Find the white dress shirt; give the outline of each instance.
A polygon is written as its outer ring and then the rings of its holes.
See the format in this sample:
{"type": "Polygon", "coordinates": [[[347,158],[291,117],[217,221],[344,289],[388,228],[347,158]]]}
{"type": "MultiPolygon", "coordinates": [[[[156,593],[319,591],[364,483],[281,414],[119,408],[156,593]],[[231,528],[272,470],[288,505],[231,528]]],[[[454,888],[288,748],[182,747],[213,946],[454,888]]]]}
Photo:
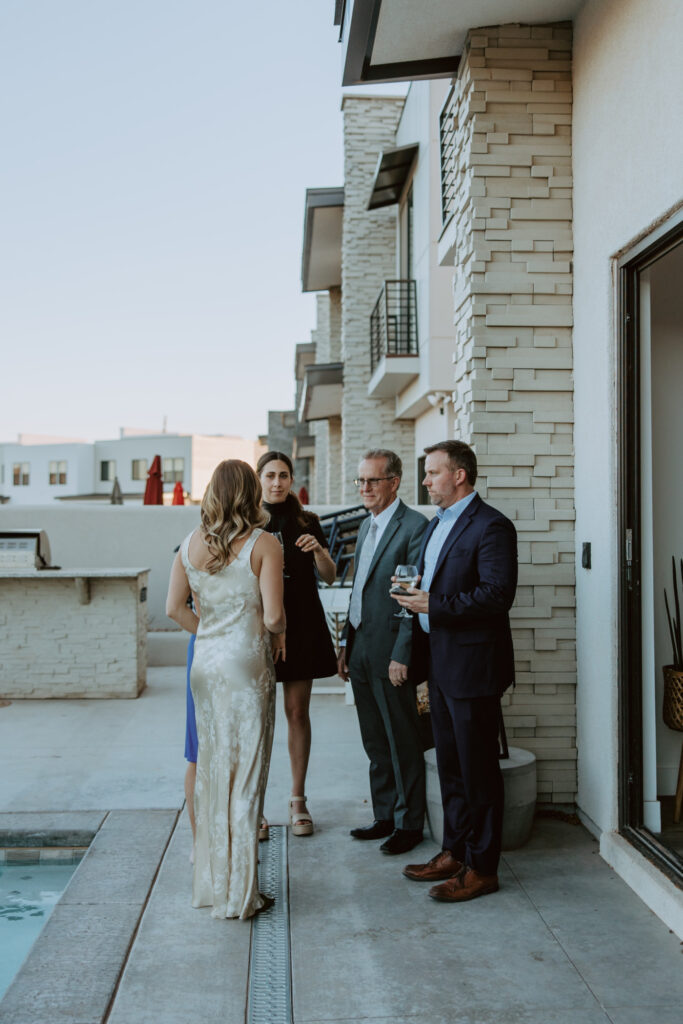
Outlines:
{"type": "MultiPolygon", "coordinates": [[[[382,535],[400,504],[400,500],[397,496],[394,501],[381,512],[373,516],[373,522],[376,528],[374,543],[372,554],[376,550],[382,535]]],[[[346,646],[346,639],[340,640],[340,646],[346,646]]],[[[363,548],[369,542],[367,534],[363,548]]]]}
{"type": "MultiPolygon", "coordinates": [[[[476,495],[476,490],[472,492],[445,509],[437,508],[436,515],[440,521],[430,536],[425,553],[423,574],[419,589],[429,591],[440,552],[446,540],[459,517],[476,495]]],[[[420,625],[424,632],[429,632],[429,618],[427,613],[419,613],[420,625]]]]}

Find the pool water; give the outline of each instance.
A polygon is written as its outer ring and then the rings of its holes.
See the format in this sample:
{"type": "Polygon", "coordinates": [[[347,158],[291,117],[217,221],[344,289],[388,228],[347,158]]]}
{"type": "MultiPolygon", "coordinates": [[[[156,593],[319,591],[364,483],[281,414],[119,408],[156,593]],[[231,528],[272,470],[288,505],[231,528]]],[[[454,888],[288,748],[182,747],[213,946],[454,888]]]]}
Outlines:
{"type": "Polygon", "coordinates": [[[21,966],[63,892],[76,868],[77,863],[37,863],[12,864],[0,863],[0,1000],[21,966]]]}

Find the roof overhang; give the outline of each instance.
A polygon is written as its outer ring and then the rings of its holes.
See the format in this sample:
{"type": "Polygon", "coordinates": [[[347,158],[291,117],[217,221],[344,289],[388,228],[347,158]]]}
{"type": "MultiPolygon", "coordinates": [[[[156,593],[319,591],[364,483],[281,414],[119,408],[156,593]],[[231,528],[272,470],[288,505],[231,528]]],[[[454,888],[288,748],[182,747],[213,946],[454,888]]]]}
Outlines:
{"type": "Polygon", "coordinates": [[[315,458],[315,437],[304,433],[295,435],[292,444],[292,458],[295,459],[315,458]]]}
{"type": "Polygon", "coordinates": [[[313,341],[306,343],[300,343],[296,345],[295,350],[294,372],[295,380],[302,380],[307,366],[315,363],[316,345],[313,341]]]}
{"type": "Polygon", "coordinates": [[[335,7],[335,24],[340,24],[340,38],[343,48],[343,86],[371,83],[399,81],[452,76],[457,70],[468,32],[475,28],[508,23],[543,24],[573,19],[584,0],[419,0],[337,0],[335,7]]]}
{"type": "Polygon", "coordinates": [[[306,367],[299,408],[299,421],[323,420],[340,416],[342,408],[343,374],[343,363],[332,363],[330,364],[314,364],[306,367]]]}
{"type": "Polygon", "coordinates": [[[319,291],[341,286],[341,267],[342,227],[344,203],[344,187],[312,188],[306,190],[301,278],[303,292],[319,291]]]}
{"type": "Polygon", "coordinates": [[[370,198],[366,209],[371,210],[395,204],[399,201],[419,149],[418,144],[412,144],[401,147],[383,150],[380,154],[375,172],[370,198]]]}

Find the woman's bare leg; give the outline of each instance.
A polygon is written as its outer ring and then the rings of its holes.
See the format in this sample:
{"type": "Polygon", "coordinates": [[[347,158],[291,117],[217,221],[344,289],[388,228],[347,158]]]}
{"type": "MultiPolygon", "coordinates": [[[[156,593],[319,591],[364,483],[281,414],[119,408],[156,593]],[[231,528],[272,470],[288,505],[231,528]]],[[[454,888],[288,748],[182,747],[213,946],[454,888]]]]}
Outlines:
{"type": "MultiPolygon", "coordinates": [[[[283,683],[284,706],[288,724],[288,745],[292,775],[292,796],[301,796],[305,795],[305,784],[311,745],[311,727],[309,711],[312,683],[310,679],[283,683]]],[[[304,800],[295,802],[292,808],[294,814],[307,811],[304,800]]]]}
{"type": "Polygon", "coordinates": [[[184,788],[188,815],[191,826],[193,838],[193,844],[196,838],[196,830],[194,808],[194,795],[196,776],[196,763],[188,762],[185,775],[184,788]]]}

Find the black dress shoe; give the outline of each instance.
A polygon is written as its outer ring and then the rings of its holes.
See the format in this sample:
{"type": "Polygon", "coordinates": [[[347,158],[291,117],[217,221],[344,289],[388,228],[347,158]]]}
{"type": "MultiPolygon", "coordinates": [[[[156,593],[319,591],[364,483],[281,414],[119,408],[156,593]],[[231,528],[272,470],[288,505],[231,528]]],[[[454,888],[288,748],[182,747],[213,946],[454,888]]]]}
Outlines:
{"type": "Polygon", "coordinates": [[[386,842],[380,846],[380,850],[386,854],[392,855],[404,853],[409,851],[423,841],[423,834],[422,830],[405,830],[396,828],[386,842]]]}
{"type": "Polygon", "coordinates": [[[385,838],[393,833],[394,826],[392,821],[382,820],[375,820],[372,825],[363,827],[355,828],[350,831],[350,835],[354,838],[362,840],[373,840],[385,838]]]}

